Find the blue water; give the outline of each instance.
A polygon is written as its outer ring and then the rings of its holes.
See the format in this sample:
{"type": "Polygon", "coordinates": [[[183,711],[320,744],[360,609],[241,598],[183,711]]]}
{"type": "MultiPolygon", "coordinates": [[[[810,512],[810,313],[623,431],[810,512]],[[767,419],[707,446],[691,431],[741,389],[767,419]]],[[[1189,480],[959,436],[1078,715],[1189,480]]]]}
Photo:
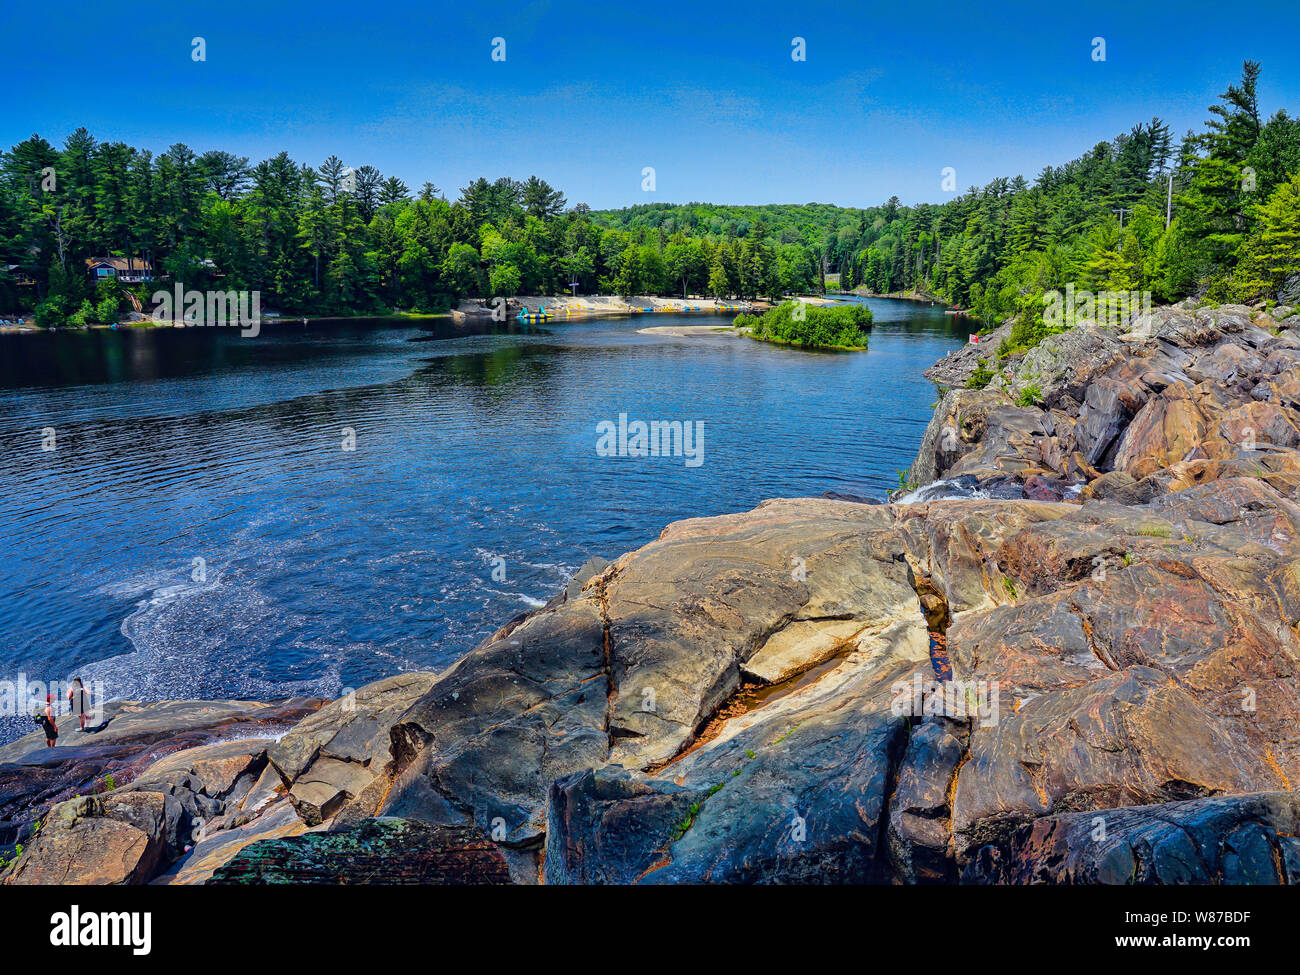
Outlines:
{"type": "MultiPolygon", "coordinates": [[[[725,323],[719,316],[655,314],[471,334],[392,321],[266,328],[255,340],[222,329],[128,330],[0,338],[0,680],[64,680],[73,674],[102,682],[110,697],[153,699],[332,694],[400,670],[445,668],[511,617],[545,602],[592,554],[611,558],[654,539],[670,520],[749,509],[764,498],[837,492],[882,497],[911,461],[937,396],[921,372],[966,337],[937,306],[871,299],[877,322],[866,354],[811,353],[716,333],[683,337],[639,334],[641,327],[725,323]],[[703,464],[689,468],[681,457],[599,457],[596,426],[622,413],[632,419],[703,422],[703,464]],[[41,450],[43,428],[54,428],[56,451],[41,450]],[[343,451],[344,427],[355,429],[356,450],[343,451]]],[[[31,729],[29,720],[0,721],[0,741],[31,729]]]]}

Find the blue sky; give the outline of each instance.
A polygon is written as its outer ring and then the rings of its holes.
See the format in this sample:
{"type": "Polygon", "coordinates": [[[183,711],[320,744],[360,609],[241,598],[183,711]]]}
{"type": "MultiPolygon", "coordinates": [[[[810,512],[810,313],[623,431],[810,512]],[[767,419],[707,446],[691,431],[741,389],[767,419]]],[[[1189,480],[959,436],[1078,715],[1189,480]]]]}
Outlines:
{"type": "Polygon", "coordinates": [[[906,203],[942,201],[941,170],[954,167],[959,191],[1001,175],[1033,175],[1158,114],[1180,134],[1206,119],[1206,107],[1239,73],[1243,58],[1262,60],[1261,103],[1269,115],[1279,107],[1300,115],[1300,3],[1276,0],[1239,7],[1199,2],[1139,4],[948,3],[646,3],[619,5],[540,0],[522,5],[421,3],[363,4],[193,3],[182,9],[121,8],[9,3],[0,15],[9,96],[0,119],[0,143],[7,147],[36,131],[58,145],[76,127],[158,152],[179,140],[199,151],[220,147],[257,160],[285,149],[298,161],[316,164],[332,152],[354,167],[368,163],[417,187],[429,178],[451,198],[471,178],[537,174],[579,201],[598,208],[655,202],[878,204],[894,193],[906,203]],[[807,61],[790,59],[794,36],[806,38],[807,61]],[[206,39],[207,61],[190,59],[195,35],[206,39]],[[1106,38],[1106,62],[1093,61],[1091,39],[1106,38]],[[656,169],[656,192],[641,190],[645,165],[656,169]],[[506,40],[506,61],[490,59],[493,37],[506,40]]]}

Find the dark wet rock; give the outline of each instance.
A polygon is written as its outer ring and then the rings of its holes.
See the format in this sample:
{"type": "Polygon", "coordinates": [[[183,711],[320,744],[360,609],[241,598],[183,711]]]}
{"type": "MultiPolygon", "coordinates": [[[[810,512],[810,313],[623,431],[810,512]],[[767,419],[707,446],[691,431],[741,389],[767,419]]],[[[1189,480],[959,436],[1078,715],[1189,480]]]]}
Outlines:
{"type": "Polygon", "coordinates": [[[565,777],[552,785],[548,801],[545,879],[547,884],[636,883],[644,874],[667,862],[667,850],[673,838],[692,820],[701,803],[708,798],[708,789],[690,789],[640,773],[629,772],[620,766],[606,766],[565,777]]]}
{"type": "Polygon", "coordinates": [[[1063,501],[1070,487],[1067,482],[1047,478],[1034,474],[1026,478],[1023,488],[1023,496],[1028,499],[1038,501],[1063,501]]]}
{"type": "Polygon", "coordinates": [[[1001,844],[984,846],[974,853],[962,877],[965,883],[1131,884],[1296,884],[1300,878],[1300,799],[1292,792],[1273,792],[1096,810],[1042,818],[1017,828],[1001,844]]]}
{"type": "Polygon", "coordinates": [[[1077,423],[1073,430],[1074,443],[1088,465],[1095,465],[1099,462],[1129,419],[1129,409],[1121,399],[1121,389],[1116,386],[1099,381],[1087,387],[1077,423]]]}
{"type": "Polygon", "coordinates": [[[228,863],[217,869],[208,883],[216,885],[254,884],[337,885],[473,885],[509,883],[510,877],[504,857],[483,831],[469,826],[435,826],[393,817],[362,820],[355,828],[338,832],[319,832],[258,841],[241,849],[228,863]]]}
{"type": "Polygon", "coordinates": [[[944,717],[929,718],[913,729],[897,775],[896,789],[891,800],[888,838],[890,858],[897,876],[907,884],[956,882],[957,874],[951,822],[951,790],[955,784],[957,771],[966,755],[969,730],[966,724],[944,717]]]}

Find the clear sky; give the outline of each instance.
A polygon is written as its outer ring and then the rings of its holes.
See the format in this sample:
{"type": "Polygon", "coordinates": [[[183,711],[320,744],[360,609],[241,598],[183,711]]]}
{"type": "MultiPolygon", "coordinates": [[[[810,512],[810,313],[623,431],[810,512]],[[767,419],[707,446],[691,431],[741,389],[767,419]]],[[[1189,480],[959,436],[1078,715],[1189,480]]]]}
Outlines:
{"type": "Polygon", "coordinates": [[[416,188],[428,178],[450,197],[477,175],[541,176],[576,201],[600,208],[654,202],[878,204],[894,193],[906,203],[945,200],[940,171],[953,166],[959,190],[1065,161],[1157,114],[1181,133],[1207,119],[1206,107],[1239,73],[1243,58],[1262,61],[1261,104],[1300,115],[1300,1],[1270,0],[1246,5],[1194,2],[820,3],[771,2],[504,3],[187,3],[168,9],[129,5],[9,3],[0,10],[7,95],[0,116],[0,143],[7,147],[36,131],[57,145],[80,124],[97,136],[161,152],[178,140],[200,151],[219,147],[258,160],[282,150],[314,166],[332,152],[352,166],[371,164],[416,188]],[[642,168],[656,169],[656,191],[642,191],[642,168]],[[795,36],[806,39],[806,62],[790,57],[795,36]],[[206,41],[206,62],[191,59],[195,36],[206,41]],[[1093,61],[1093,37],[1105,38],[1106,61],[1093,61]],[[505,38],[505,61],[491,60],[494,37],[505,38]]]}

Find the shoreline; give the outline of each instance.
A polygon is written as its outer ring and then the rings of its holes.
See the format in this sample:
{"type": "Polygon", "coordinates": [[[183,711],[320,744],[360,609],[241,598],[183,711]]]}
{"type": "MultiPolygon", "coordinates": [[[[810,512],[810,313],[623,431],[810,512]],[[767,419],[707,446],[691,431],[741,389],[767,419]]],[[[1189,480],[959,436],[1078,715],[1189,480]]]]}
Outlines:
{"type": "MultiPolygon", "coordinates": [[[[61,325],[45,327],[33,325],[13,326],[0,326],[0,334],[31,334],[86,333],[94,331],[122,331],[130,329],[226,329],[237,331],[248,326],[233,324],[210,326],[204,323],[181,320],[159,320],[145,318],[111,324],[97,323],[80,326],[61,325]]],[[[424,314],[398,312],[352,315],[286,316],[262,317],[258,323],[259,329],[282,326],[308,327],[312,325],[367,321],[401,321],[452,320],[452,313],[424,314]]]]}
{"type": "MultiPolygon", "coordinates": [[[[712,298],[692,297],[684,299],[653,296],[586,296],[582,297],[560,296],[520,296],[506,300],[507,320],[512,320],[523,309],[530,313],[540,306],[547,312],[549,321],[577,320],[586,318],[665,313],[691,314],[696,313],[736,314],[771,307],[763,300],[743,301],[726,301],[712,298]]],[[[491,318],[494,310],[484,299],[464,299],[450,312],[454,320],[491,318]]]]}
{"type": "MultiPolygon", "coordinates": [[[[507,300],[507,321],[513,321],[521,310],[542,306],[548,313],[548,321],[580,320],[585,318],[618,317],[646,314],[717,314],[730,315],[767,310],[773,306],[764,299],[735,300],[695,297],[685,299],[654,296],[635,296],[630,299],[618,296],[521,296],[507,300]]],[[[455,322],[492,320],[493,308],[481,298],[463,299],[454,307],[444,313],[380,312],[351,315],[289,315],[263,316],[258,326],[263,328],[279,325],[300,326],[374,320],[410,321],[443,320],[455,322]]],[[[79,326],[59,325],[44,327],[31,324],[0,326],[0,334],[48,334],[64,332],[116,331],[141,328],[207,328],[205,324],[173,319],[159,321],[145,315],[140,319],[121,321],[115,324],[96,323],[79,326]]],[[[791,300],[817,305],[833,305],[834,300],[826,297],[795,295],[791,300]]]]}
{"type": "Polygon", "coordinates": [[[868,291],[862,288],[856,288],[850,291],[840,293],[861,297],[912,301],[942,305],[951,310],[952,306],[947,300],[915,291],[886,293],[877,293],[868,291]]]}

